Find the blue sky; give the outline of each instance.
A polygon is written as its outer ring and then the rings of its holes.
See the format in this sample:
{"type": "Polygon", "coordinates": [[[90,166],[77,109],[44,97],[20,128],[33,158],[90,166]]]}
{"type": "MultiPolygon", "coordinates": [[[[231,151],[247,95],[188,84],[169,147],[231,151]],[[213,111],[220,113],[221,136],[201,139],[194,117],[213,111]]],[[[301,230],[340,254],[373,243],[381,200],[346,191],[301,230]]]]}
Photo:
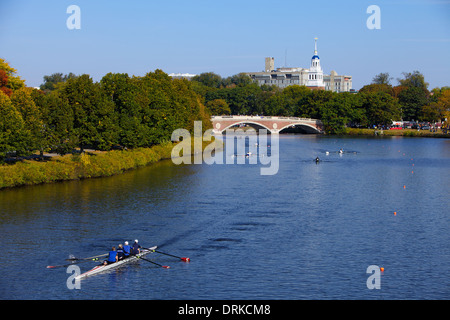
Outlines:
{"type": "Polygon", "coordinates": [[[28,86],[39,86],[43,81],[43,76],[57,72],[81,74],[88,73],[98,82],[107,72],[125,72],[131,75],[143,75],[158,68],[168,73],[191,73],[214,72],[225,77],[242,72],[261,71],[264,67],[264,57],[275,57],[275,67],[291,66],[308,68],[314,48],[314,37],[318,37],[319,56],[325,73],[335,70],[339,74],[353,75],[353,88],[358,89],[371,82],[373,76],[381,72],[390,72],[395,85],[402,72],[421,71],[432,88],[450,85],[450,0],[369,0],[315,1],[285,0],[275,1],[257,0],[200,1],[196,0],[172,1],[137,0],[131,1],[103,0],[51,0],[47,1],[15,0],[0,0],[0,57],[9,61],[28,86]],[[81,8],[81,30],[69,30],[66,25],[67,7],[73,4],[81,8]],[[381,30],[370,30],[365,26],[370,14],[366,13],[367,7],[374,4],[379,6],[381,11],[381,30]]]}

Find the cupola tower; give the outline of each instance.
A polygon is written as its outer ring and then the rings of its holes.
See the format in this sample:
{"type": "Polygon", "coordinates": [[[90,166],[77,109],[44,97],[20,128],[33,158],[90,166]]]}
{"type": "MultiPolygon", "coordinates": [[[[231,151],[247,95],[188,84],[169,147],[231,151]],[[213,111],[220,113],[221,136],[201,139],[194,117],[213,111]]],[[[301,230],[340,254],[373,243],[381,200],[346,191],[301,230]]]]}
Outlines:
{"type": "Polygon", "coordinates": [[[320,64],[320,59],[318,55],[317,46],[317,38],[315,38],[315,45],[314,54],[311,60],[311,65],[309,71],[308,79],[307,83],[307,87],[311,87],[313,89],[315,88],[320,89],[324,89],[323,75],[323,71],[320,64]]]}

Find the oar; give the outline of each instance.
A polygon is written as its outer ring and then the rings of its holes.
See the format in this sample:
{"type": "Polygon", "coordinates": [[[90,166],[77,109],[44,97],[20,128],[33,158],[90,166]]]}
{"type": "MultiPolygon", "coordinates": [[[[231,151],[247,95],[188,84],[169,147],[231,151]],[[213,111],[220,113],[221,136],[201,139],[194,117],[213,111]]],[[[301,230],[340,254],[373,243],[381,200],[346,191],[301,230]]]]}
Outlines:
{"type": "Polygon", "coordinates": [[[62,265],[50,266],[45,267],[47,268],[52,268],[67,267],[72,265],[77,264],[83,263],[91,261],[97,261],[100,259],[98,258],[93,258],[95,259],[87,260],[83,260],[78,262],[74,262],[69,264],[62,265]]]}
{"type": "Polygon", "coordinates": [[[95,258],[103,257],[108,255],[108,253],[104,254],[91,257],[83,258],[70,258],[66,259],[67,261],[80,260],[93,260],[95,258]]]}
{"type": "Polygon", "coordinates": [[[190,258],[186,257],[181,257],[159,251],[155,250],[151,250],[151,251],[159,253],[165,255],[177,258],[185,262],[190,262],[190,258]]]}
{"type": "Polygon", "coordinates": [[[141,259],[156,265],[159,266],[163,268],[167,268],[167,269],[171,267],[169,266],[164,266],[155,262],[152,261],[148,259],[142,257],[136,256],[138,259],[141,259]]]}

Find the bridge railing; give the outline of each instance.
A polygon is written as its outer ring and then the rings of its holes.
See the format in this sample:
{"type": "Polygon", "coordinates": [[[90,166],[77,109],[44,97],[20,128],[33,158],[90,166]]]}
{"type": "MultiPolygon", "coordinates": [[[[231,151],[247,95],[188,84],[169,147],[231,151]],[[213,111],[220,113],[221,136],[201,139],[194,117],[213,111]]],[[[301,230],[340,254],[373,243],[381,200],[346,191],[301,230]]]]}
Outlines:
{"type": "Polygon", "coordinates": [[[272,116],[242,116],[228,115],[224,115],[222,116],[212,116],[211,119],[231,119],[242,120],[251,119],[256,120],[254,119],[265,120],[288,120],[307,121],[321,121],[317,119],[308,118],[292,117],[272,116]]]}

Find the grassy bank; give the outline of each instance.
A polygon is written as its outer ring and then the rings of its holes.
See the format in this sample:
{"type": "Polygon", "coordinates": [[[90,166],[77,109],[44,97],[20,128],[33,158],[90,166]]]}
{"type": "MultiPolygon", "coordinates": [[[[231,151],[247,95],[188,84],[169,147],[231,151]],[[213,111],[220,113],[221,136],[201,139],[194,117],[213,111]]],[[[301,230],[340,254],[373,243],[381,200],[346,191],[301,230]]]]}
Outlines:
{"type": "Polygon", "coordinates": [[[170,159],[173,144],[169,142],[149,148],[138,148],[129,150],[87,153],[54,157],[47,161],[25,160],[12,165],[0,165],[0,189],[4,188],[54,182],[68,180],[72,180],[116,175],[128,170],[144,166],[165,159],[170,159]]]}
{"type": "Polygon", "coordinates": [[[382,130],[366,129],[350,128],[346,128],[346,135],[355,135],[376,136],[374,135],[383,136],[394,136],[417,137],[421,137],[444,138],[450,138],[450,134],[445,134],[441,131],[435,132],[431,132],[428,130],[421,130],[419,131],[415,129],[390,130],[382,130]]]}
{"type": "MultiPolygon", "coordinates": [[[[106,177],[122,173],[128,170],[139,168],[166,159],[171,159],[171,153],[174,146],[172,142],[169,141],[149,148],[138,148],[126,150],[103,151],[88,152],[81,154],[68,154],[64,156],[59,156],[53,157],[46,161],[25,160],[12,164],[0,165],[0,189],[21,186],[55,182],[69,180],[75,180],[100,177],[106,177]]],[[[191,138],[191,155],[194,154],[194,138],[191,138]]],[[[211,144],[211,141],[202,141],[202,149],[211,144]]],[[[221,143],[216,144],[216,151],[222,148],[221,143]]]]}

